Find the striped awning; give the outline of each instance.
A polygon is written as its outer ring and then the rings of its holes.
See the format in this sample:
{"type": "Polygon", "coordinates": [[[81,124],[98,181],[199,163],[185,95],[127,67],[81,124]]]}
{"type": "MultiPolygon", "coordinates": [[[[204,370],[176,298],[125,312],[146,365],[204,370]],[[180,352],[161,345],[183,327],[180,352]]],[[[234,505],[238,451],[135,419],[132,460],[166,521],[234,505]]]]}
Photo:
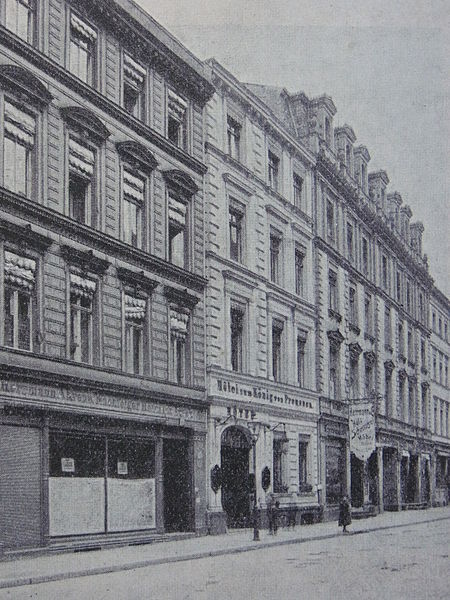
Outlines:
{"type": "Polygon", "coordinates": [[[132,80],[139,85],[143,83],[146,75],[146,69],[137,62],[126,53],[124,53],[124,74],[132,80]]]}
{"type": "Polygon", "coordinates": [[[187,334],[190,314],[189,310],[179,306],[175,305],[170,305],[170,330],[172,338],[185,339],[187,334]]]}
{"type": "Polygon", "coordinates": [[[69,164],[71,169],[78,172],[81,175],[90,177],[93,175],[95,159],[95,153],[89,148],[81,144],[72,138],[69,138],[69,164]]]}
{"type": "Polygon", "coordinates": [[[23,257],[9,251],[5,251],[4,258],[5,258],[4,271],[5,282],[28,289],[33,289],[35,281],[36,261],[28,258],[23,257]]]}
{"type": "Polygon", "coordinates": [[[18,108],[5,100],[4,111],[4,125],[6,134],[12,137],[24,145],[31,147],[34,145],[35,127],[35,121],[34,117],[18,108]]]}
{"type": "Polygon", "coordinates": [[[134,200],[141,203],[144,201],[144,197],[145,183],[143,179],[135,176],[128,170],[124,169],[123,176],[123,191],[124,195],[130,197],[134,200]]]}
{"type": "Polygon", "coordinates": [[[140,321],[144,320],[146,312],[146,299],[138,298],[125,294],[125,318],[131,320],[140,321]]]}
{"type": "Polygon", "coordinates": [[[173,116],[178,120],[182,121],[187,108],[187,102],[172,90],[170,88],[168,91],[168,107],[169,113],[173,116]]]}
{"type": "Polygon", "coordinates": [[[168,204],[169,212],[169,220],[183,227],[185,226],[186,218],[187,207],[185,203],[169,194],[169,206],[168,204]]]}
{"type": "Polygon", "coordinates": [[[84,21],[78,17],[73,13],[71,13],[71,20],[70,22],[72,29],[76,31],[79,35],[83,37],[89,41],[95,41],[97,38],[97,32],[84,21]]]}
{"type": "Polygon", "coordinates": [[[91,298],[95,292],[96,288],[96,282],[92,280],[78,275],[74,273],[70,273],[70,289],[71,293],[77,296],[91,298]]]}

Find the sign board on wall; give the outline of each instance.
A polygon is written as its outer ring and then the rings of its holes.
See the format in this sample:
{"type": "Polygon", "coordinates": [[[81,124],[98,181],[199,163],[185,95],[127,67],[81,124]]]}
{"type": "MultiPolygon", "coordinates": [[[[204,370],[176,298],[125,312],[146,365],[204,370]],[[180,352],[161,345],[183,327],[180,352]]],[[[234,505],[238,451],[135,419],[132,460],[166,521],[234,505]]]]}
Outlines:
{"type": "Polygon", "coordinates": [[[117,474],[120,475],[127,475],[128,473],[128,463],[124,461],[118,461],[117,464],[117,474]]]}
{"type": "Polygon", "coordinates": [[[350,451],[354,453],[356,457],[364,461],[369,458],[375,449],[376,445],[375,438],[375,423],[374,406],[373,401],[365,401],[349,404],[349,424],[350,446],[350,451]]]}
{"type": "Polygon", "coordinates": [[[61,458],[61,468],[62,472],[75,473],[75,462],[73,458],[61,458]]]}

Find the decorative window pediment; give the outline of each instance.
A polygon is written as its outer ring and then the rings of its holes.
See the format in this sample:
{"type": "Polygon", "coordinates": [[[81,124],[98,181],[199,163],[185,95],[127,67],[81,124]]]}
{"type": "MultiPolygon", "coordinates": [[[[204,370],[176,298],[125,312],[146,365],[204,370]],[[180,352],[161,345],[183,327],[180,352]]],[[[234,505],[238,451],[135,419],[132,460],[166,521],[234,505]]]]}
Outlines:
{"type": "Polygon", "coordinates": [[[118,267],[117,272],[119,279],[125,284],[135,289],[143,289],[147,291],[151,291],[158,285],[158,281],[154,280],[150,278],[145,275],[144,271],[136,272],[128,269],[124,267],[118,267]]]}
{"type": "Polygon", "coordinates": [[[153,170],[158,166],[158,163],[151,151],[150,151],[141,144],[133,141],[118,142],[115,146],[120,157],[131,166],[137,169],[148,173],[153,170]]]}
{"type": "Polygon", "coordinates": [[[104,141],[110,136],[110,132],[100,119],[92,112],[86,108],[75,106],[70,107],[65,107],[60,109],[63,117],[69,126],[82,134],[99,141],[104,141]]]}
{"type": "Polygon", "coordinates": [[[6,283],[18,286],[30,290],[34,287],[35,281],[36,261],[16,254],[9,251],[5,251],[4,256],[4,275],[6,283]]]}
{"type": "Polygon", "coordinates": [[[30,101],[35,104],[42,105],[48,105],[53,99],[52,95],[45,86],[35,75],[25,68],[16,65],[6,64],[0,66],[0,85],[11,91],[24,100],[30,101]]]}
{"type": "Polygon", "coordinates": [[[164,293],[165,295],[171,303],[189,307],[191,309],[199,302],[200,298],[188,293],[187,290],[182,290],[166,286],[164,289],[164,293]]]}
{"type": "Polygon", "coordinates": [[[190,197],[198,192],[199,188],[191,177],[187,174],[182,171],[174,169],[174,170],[163,171],[163,175],[165,180],[168,185],[173,188],[174,191],[188,197],[190,197]]]}
{"type": "Polygon", "coordinates": [[[31,224],[21,226],[2,219],[0,219],[0,239],[6,239],[12,241],[22,249],[25,250],[29,248],[42,252],[48,249],[53,242],[51,238],[45,236],[34,231],[31,224]]]}
{"type": "Polygon", "coordinates": [[[77,267],[84,272],[90,272],[98,274],[103,274],[107,269],[109,265],[108,261],[95,255],[92,250],[84,251],[69,246],[63,245],[61,248],[61,253],[65,261],[70,264],[77,267]]]}

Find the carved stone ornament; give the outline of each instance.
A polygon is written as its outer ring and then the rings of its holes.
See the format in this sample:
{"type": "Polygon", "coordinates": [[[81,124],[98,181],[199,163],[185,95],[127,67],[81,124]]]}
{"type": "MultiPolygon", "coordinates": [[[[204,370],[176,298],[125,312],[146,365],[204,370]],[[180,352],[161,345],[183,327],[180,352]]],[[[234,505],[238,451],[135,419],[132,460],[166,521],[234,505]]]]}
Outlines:
{"type": "Polygon", "coordinates": [[[386,360],[384,363],[385,370],[388,374],[392,374],[393,371],[395,367],[395,363],[391,360],[386,360]]]}
{"type": "Polygon", "coordinates": [[[327,333],[330,342],[335,348],[339,348],[343,341],[344,341],[344,337],[339,330],[329,330],[327,333]]]}
{"type": "Polygon", "coordinates": [[[362,352],[362,348],[358,342],[354,342],[349,344],[349,349],[350,355],[353,360],[357,360],[362,352]]]}
{"type": "Polygon", "coordinates": [[[375,352],[371,351],[365,351],[364,354],[365,360],[371,365],[375,364],[376,359],[376,355],[375,352]]]}
{"type": "Polygon", "coordinates": [[[407,375],[406,370],[404,369],[400,369],[398,374],[401,381],[404,381],[406,379],[407,375]]]}

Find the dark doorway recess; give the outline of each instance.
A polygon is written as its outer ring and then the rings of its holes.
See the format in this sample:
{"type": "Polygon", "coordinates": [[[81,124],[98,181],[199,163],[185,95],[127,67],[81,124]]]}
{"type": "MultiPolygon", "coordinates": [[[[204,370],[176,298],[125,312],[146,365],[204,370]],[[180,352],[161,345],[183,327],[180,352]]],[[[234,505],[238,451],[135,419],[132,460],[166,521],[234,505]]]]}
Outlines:
{"type": "Polygon", "coordinates": [[[352,453],[351,456],[351,503],[353,507],[357,508],[363,506],[364,500],[363,476],[364,472],[364,463],[352,453]]]}
{"type": "Polygon", "coordinates": [[[222,476],[222,506],[227,515],[227,526],[233,528],[248,527],[250,518],[250,495],[249,460],[250,444],[246,433],[235,427],[230,427],[222,434],[221,454],[222,476]]]}
{"type": "Polygon", "coordinates": [[[187,440],[169,439],[164,439],[163,444],[163,476],[164,498],[164,517],[165,529],[167,532],[190,531],[192,528],[192,512],[191,508],[192,500],[192,480],[189,459],[189,449],[187,440]]]}

